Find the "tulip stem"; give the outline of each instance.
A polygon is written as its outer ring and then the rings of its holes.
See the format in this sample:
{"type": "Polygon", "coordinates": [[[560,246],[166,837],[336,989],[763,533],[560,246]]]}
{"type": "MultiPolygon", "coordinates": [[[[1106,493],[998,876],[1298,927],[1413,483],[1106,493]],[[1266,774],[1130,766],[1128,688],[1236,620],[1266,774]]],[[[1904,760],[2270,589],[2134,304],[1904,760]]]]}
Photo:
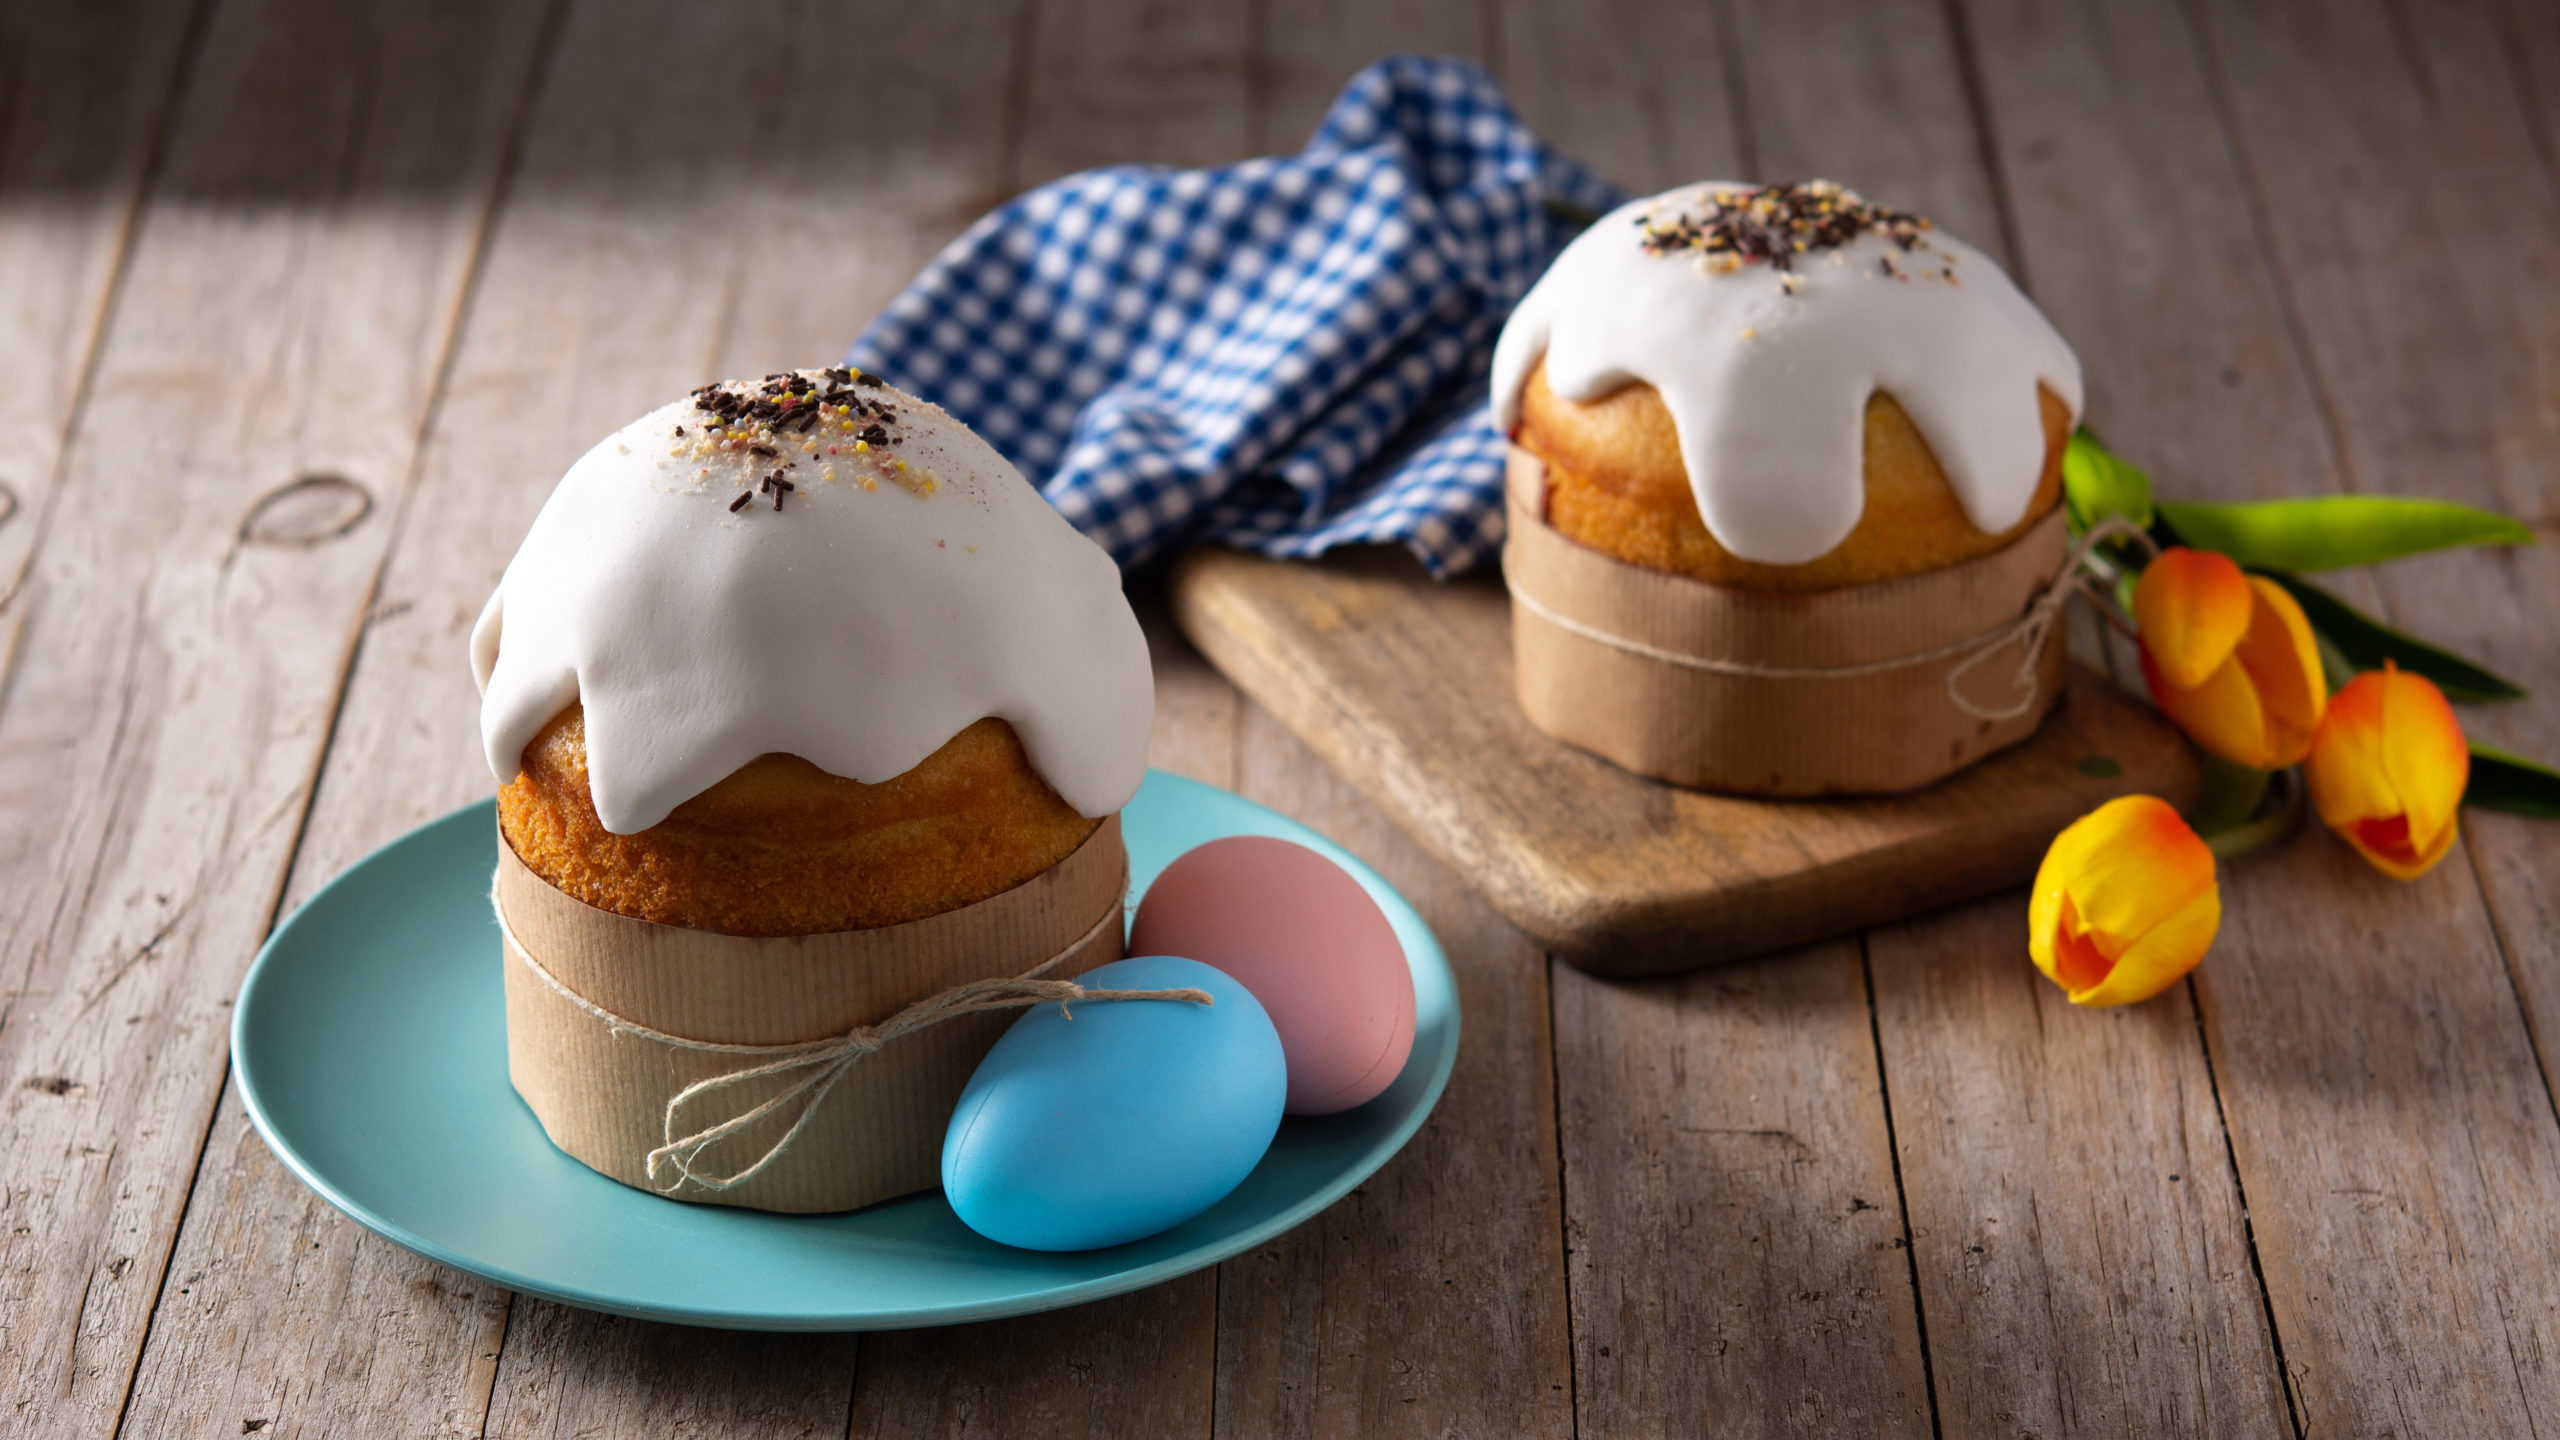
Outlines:
{"type": "Polygon", "coordinates": [[[2245,766],[2206,751],[2201,757],[2201,783],[2198,801],[2187,818],[2200,835],[2207,837],[2238,828],[2257,818],[2264,805],[2273,773],[2269,771],[2245,766]]]}
{"type": "MultiPolygon", "coordinates": [[[[2296,767],[2274,772],[2258,772],[2259,799],[2240,821],[2208,830],[2205,824],[2199,822],[2198,831],[2218,860],[2227,861],[2272,847],[2286,838],[2298,827],[2305,809],[2305,790],[2296,767]]],[[[2208,757],[2207,793],[2211,797],[2213,783],[2210,767],[2228,764],[2208,757]]],[[[2199,815],[2200,822],[2209,822],[2222,817],[2199,815]]],[[[2244,767],[2228,766],[2234,772],[2244,767]]]]}

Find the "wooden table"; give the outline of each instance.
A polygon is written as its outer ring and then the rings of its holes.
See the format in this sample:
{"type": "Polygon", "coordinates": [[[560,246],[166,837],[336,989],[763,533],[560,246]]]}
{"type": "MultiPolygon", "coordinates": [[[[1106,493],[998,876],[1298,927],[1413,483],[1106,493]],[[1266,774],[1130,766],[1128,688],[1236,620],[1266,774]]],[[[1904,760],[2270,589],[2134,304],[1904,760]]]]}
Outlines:
{"type": "MultiPolygon", "coordinates": [[[[2272,0],[1818,0],[1795,4],[1040,0],[915,0],[854,10],[795,0],[139,0],[92,6],[10,0],[0,31],[0,543],[0,1431],[13,1435],[1192,1434],[2523,1435],[2560,1433],[2560,1130],[2545,1052],[2560,1021],[2560,828],[2474,812],[2455,856],[2416,885],[2386,883],[2319,832],[2229,871],[2222,940],[2192,984],[2125,1012],[2075,1013],[2027,964],[2017,896],[1669,983],[1610,984],[1546,962],[1159,624],[1158,763],[1238,789],[1337,836],[1416,898],[1459,969],[1468,1038],[1445,1102],[1410,1149],[1319,1221],[1213,1271],[1075,1312],[941,1332],[791,1337],[676,1330],[517,1299],[376,1241],[304,1190],[254,1136],[225,1080],[229,997],[277,916],[376,843],[491,788],[477,757],[464,630],[553,479],[595,436],[701,380],[829,359],[939,242],[1020,187],[1105,161],[1208,163],[1295,146],[1357,64],[1398,47],[1481,56],[1552,140],[1644,188],[1713,175],[1842,177],[2006,256],[2088,362],[2096,421],[2174,495],[2418,492],[2502,508],[2560,540],[2560,13],[2534,0],[2390,4],[2272,0]]],[[[2492,744],[2560,756],[2560,560],[2548,549],[2425,559],[2347,581],[2354,598],[2517,677],[2546,698],[2464,716],[2492,744]]]]}

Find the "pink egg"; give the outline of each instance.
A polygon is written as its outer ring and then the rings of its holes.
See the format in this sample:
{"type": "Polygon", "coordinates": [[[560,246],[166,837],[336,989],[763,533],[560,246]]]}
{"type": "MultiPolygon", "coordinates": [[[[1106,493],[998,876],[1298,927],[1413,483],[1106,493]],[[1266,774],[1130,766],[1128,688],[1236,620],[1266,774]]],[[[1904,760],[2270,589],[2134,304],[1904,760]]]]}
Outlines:
{"type": "Polygon", "coordinates": [[[1287,1065],[1287,1112],[1328,1114],[1361,1104],[1387,1089],[1402,1069],[1413,1045],[1416,1005],[1410,970],[1388,919],[1355,878],[1326,857],[1297,843],[1261,836],[1233,836],[1203,844],[1174,860],[1149,887],[1135,916],[1128,954],[1179,956],[1209,964],[1235,978],[1260,1001],[1278,1033],[1287,1065]]]}

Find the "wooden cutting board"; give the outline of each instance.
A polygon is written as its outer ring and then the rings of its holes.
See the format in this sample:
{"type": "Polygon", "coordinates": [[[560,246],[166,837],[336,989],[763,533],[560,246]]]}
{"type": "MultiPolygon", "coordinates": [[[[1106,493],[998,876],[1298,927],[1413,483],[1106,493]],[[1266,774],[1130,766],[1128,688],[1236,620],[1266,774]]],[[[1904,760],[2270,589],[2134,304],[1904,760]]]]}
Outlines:
{"type": "Polygon", "coordinates": [[[2034,738],[1937,785],[1909,795],[1845,800],[1763,801],[1690,792],[1638,777],[1532,729],[1513,701],[1509,601],[1497,577],[1434,584],[1403,551],[1367,550],[1319,563],[1277,561],[1203,548],[1176,564],[1170,591],[1181,628],[1210,659],[1546,949],[1591,972],[1629,976],[1684,970],[1894,920],[2029,880],[2055,832],[2105,799],[2138,790],[2190,807],[2200,782],[2196,759],[2182,736],[2102,676],[2077,666],[2056,710],[2034,738]]]}

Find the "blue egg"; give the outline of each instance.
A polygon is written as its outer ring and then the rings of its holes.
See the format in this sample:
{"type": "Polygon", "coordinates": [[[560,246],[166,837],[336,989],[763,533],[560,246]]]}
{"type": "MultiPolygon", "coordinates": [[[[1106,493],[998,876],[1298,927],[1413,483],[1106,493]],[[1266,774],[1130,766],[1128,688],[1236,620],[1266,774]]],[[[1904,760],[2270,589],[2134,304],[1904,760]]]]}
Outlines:
{"type": "Polygon", "coordinates": [[[946,1196],[960,1218],[976,1232],[1004,1244],[1046,1251],[1084,1250],[1125,1243],[1165,1230],[1208,1209],[1242,1182],[1268,1149],[1280,1122],[1286,1095],[1285,1061],[1276,1029],[1250,991],[1220,970],[1189,959],[1157,956],[1121,960],[1078,977],[1088,988],[1197,988],[1213,996],[1214,1004],[1148,1000],[1044,1004],[1028,1011],[1008,1029],[977,1068],[958,1103],[945,1138],[941,1167],[946,1196]]]}

